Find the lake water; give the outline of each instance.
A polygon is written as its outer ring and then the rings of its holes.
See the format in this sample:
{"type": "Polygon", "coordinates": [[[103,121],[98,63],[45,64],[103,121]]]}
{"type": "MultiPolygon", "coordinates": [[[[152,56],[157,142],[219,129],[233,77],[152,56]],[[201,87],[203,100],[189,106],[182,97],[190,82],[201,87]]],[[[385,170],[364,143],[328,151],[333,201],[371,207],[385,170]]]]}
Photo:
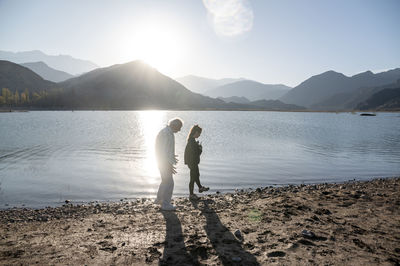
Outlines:
{"type": "Polygon", "coordinates": [[[154,157],[154,141],[156,135],[169,119],[178,116],[185,121],[182,131],[176,134],[176,153],[180,158],[175,179],[174,196],[188,195],[189,170],[183,163],[183,153],[187,135],[191,125],[197,123],[204,129],[200,140],[203,146],[200,168],[202,183],[211,188],[209,192],[232,191],[238,188],[253,188],[262,186],[307,183],[340,182],[355,178],[359,180],[400,175],[400,113],[379,113],[374,117],[365,117],[349,113],[260,112],[223,111],[39,111],[31,112],[0,113],[0,209],[16,206],[38,207],[59,205],[68,199],[75,203],[94,201],[117,201],[122,198],[155,197],[160,180],[154,157]]]}

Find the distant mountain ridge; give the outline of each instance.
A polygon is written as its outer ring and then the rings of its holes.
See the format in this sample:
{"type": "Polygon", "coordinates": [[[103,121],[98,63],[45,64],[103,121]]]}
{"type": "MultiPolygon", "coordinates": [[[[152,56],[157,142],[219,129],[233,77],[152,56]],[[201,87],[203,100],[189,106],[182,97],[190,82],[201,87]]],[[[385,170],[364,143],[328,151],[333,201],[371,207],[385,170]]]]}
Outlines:
{"type": "Polygon", "coordinates": [[[230,97],[235,96],[240,97],[244,97],[252,101],[265,99],[266,100],[275,100],[279,98],[288,92],[291,88],[285,85],[281,84],[265,84],[258,82],[250,80],[242,80],[231,83],[209,90],[204,94],[212,97],[230,97]]]}
{"type": "Polygon", "coordinates": [[[334,103],[341,101],[337,97],[341,94],[347,97],[357,92],[358,89],[368,87],[370,88],[384,85],[394,83],[400,78],[400,68],[399,68],[375,74],[370,71],[368,71],[349,77],[345,76],[344,74],[333,71],[328,71],[318,75],[316,75],[306,80],[299,85],[295,87],[279,99],[284,102],[308,107],[314,109],[320,109],[325,110],[327,105],[332,109],[343,108],[334,103]]]}
{"type": "Polygon", "coordinates": [[[13,94],[18,90],[20,92],[28,88],[30,92],[38,92],[46,90],[57,87],[56,83],[46,80],[26,67],[20,65],[15,63],[3,60],[0,60],[0,88],[8,88],[13,94]]]}
{"type": "Polygon", "coordinates": [[[52,68],[69,73],[73,75],[77,75],[93,70],[99,67],[91,61],[73,58],[72,56],[66,55],[58,55],[56,56],[52,55],[48,55],[38,50],[33,50],[35,51],[16,52],[0,51],[0,59],[10,61],[18,64],[32,62],[38,62],[42,61],[52,68]]]}
{"type": "Polygon", "coordinates": [[[218,99],[220,99],[227,103],[231,102],[235,103],[246,104],[250,103],[251,101],[244,97],[232,96],[230,97],[218,97],[218,99]]]}
{"type": "Polygon", "coordinates": [[[226,84],[231,83],[238,81],[243,80],[243,78],[239,78],[235,79],[235,78],[213,79],[196,76],[192,75],[182,77],[174,79],[177,81],[193,92],[204,94],[206,91],[226,84]]]}
{"type": "MultiPolygon", "coordinates": [[[[251,110],[302,111],[307,108],[297,104],[288,104],[278,100],[250,100],[242,96],[233,96],[216,99],[192,92],[176,81],[162,74],[150,66],[140,61],[135,61],[103,68],[99,68],[77,77],[58,83],[46,80],[28,68],[12,62],[0,60],[0,85],[2,89],[0,97],[0,105],[9,108],[15,106],[40,108],[45,109],[112,109],[135,110],[147,109],[202,110],[251,110]]],[[[320,82],[317,91],[325,92],[327,87],[341,89],[332,89],[331,96],[312,105],[308,110],[336,111],[347,110],[380,110],[391,111],[399,109],[400,68],[376,74],[369,71],[349,77],[337,72],[331,71],[312,77],[299,85],[310,83],[315,85],[315,79],[320,82]],[[381,83],[396,80],[395,82],[377,86],[371,86],[381,83]],[[359,88],[360,84],[365,85],[359,88]]],[[[222,86],[230,87],[238,82],[241,88],[245,87],[250,91],[255,92],[249,85],[245,86],[240,84],[251,84],[260,85],[253,81],[243,80],[222,86]]],[[[315,94],[305,94],[312,99],[315,94]]]]}
{"type": "Polygon", "coordinates": [[[271,102],[263,102],[256,105],[250,104],[226,103],[219,99],[215,99],[192,92],[176,81],[162,74],[155,69],[140,61],[134,61],[125,64],[115,65],[105,68],[98,69],[77,77],[58,84],[61,87],[65,89],[65,98],[71,101],[68,105],[78,108],[89,108],[128,109],[210,109],[233,110],[241,109],[254,110],[276,110],[280,108],[284,110],[299,109],[293,105],[288,105],[283,103],[271,102]]]}
{"type": "Polygon", "coordinates": [[[277,110],[275,111],[282,110],[298,111],[302,111],[306,110],[306,108],[301,106],[299,106],[292,104],[287,104],[282,102],[278,100],[268,100],[262,99],[264,100],[259,100],[250,102],[249,104],[255,106],[257,106],[261,108],[265,108],[268,107],[268,110],[277,110]]]}
{"type": "MultiPolygon", "coordinates": [[[[130,110],[156,109],[191,110],[195,109],[204,110],[277,110],[277,102],[266,102],[255,104],[226,103],[219,99],[215,99],[192,92],[176,81],[162,74],[155,69],[140,61],[135,61],[124,64],[120,64],[94,70],[80,76],[59,83],[55,83],[45,80],[28,68],[8,61],[0,61],[0,87],[9,87],[4,90],[6,94],[0,96],[0,105],[7,108],[16,107],[22,107],[48,109],[130,110]],[[15,91],[19,89],[19,94],[15,91]]],[[[294,107],[281,103],[280,110],[290,110],[294,107]]]]}
{"type": "Polygon", "coordinates": [[[21,65],[26,67],[30,69],[34,72],[41,76],[42,78],[55,82],[61,82],[73,77],[75,77],[74,76],[68,73],[51,68],[43,62],[32,62],[28,63],[22,63],[21,65]]]}

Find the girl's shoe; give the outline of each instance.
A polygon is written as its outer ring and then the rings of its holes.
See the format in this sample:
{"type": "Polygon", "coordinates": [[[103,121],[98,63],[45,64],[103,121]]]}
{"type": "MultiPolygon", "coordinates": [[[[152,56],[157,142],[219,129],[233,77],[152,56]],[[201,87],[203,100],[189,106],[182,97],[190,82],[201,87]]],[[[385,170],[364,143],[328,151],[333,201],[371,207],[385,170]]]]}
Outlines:
{"type": "Polygon", "coordinates": [[[209,190],[209,187],[204,187],[203,185],[200,189],[199,187],[199,193],[201,193],[209,190]]]}
{"type": "Polygon", "coordinates": [[[189,196],[189,199],[192,200],[197,200],[198,198],[198,196],[194,194],[193,194],[189,196]]]}

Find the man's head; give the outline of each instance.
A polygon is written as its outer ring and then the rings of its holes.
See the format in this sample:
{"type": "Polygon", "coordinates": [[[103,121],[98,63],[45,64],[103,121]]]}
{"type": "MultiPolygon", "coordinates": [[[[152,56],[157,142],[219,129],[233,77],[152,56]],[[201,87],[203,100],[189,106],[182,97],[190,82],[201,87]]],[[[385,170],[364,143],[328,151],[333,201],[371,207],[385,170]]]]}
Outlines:
{"type": "Polygon", "coordinates": [[[171,129],[174,132],[172,133],[176,133],[180,131],[183,125],[183,123],[182,119],[178,118],[174,118],[174,119],[169,120],[168,125],[171,129]]]}

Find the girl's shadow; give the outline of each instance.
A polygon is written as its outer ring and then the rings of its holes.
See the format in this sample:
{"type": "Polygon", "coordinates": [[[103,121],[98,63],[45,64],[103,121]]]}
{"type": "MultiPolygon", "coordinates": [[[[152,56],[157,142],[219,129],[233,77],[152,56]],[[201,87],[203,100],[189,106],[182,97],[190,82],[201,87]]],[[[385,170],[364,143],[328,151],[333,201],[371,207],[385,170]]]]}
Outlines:
{"type": "Polygon", "coordinates": [[[218,216],[215,211],[210,205],[216,203],[210,199],[205,200],[191,200],[192,205],[196,208],[200,210],[206,219],[205,230],[210,241],[219,258],[224,265],[259,265],[254,255],[244,250],[240,241],[231,233],[227,227],[222,224],[218,216]]]}

